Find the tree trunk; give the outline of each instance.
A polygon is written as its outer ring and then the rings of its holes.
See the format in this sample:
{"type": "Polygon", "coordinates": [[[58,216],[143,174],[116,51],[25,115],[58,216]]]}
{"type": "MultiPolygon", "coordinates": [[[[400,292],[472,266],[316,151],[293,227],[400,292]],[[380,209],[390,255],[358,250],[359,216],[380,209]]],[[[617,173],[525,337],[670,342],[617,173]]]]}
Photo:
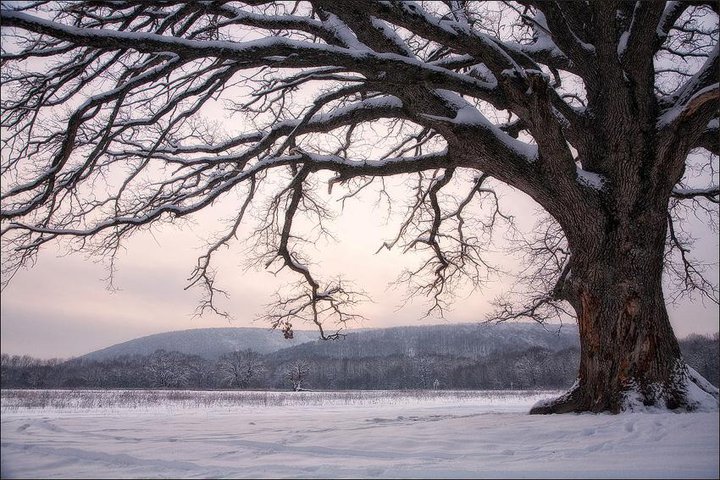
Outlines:
{"type": "Polygon", "coordinates": [[[577,314],[581,347],[581,356],[578,379],[572,389],[560,398],[535,405],[530,413],[600,412],[604,411],[615,412],[646,406],[692,410],[700,406],[698,399],[708,395],[718,397],[717,390],[685,365],[675,336],[670,324],[662,289],[663,258],[666,232],[666,219],[662,207],[652,211],[650,207],[610,222],[600,238],[591,238],[592,232],[574,240],[571,276],[566,282],[565,293],[577,314]],[[706,393],[698,394],[696,386],[706,393]]]}

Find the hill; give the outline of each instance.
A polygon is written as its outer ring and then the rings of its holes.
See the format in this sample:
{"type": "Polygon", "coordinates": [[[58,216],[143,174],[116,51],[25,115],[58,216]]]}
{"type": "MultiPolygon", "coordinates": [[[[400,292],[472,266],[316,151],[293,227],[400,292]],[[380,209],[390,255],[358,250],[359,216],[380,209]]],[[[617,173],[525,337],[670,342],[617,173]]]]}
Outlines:
{"type": "MultiPolygon", "coordinates": [[[[569,388],[575,380],[580,353],[577,329],[574,325],[565,326],[561,331],[544,329],[536,324],[508,324],[498,325],[456,324],[389,328],[355,331],[336,341],[314,341],[318,334],[313,331],[298,332],[294,341],[285,341],[280,333],[257,328],[198,329],[154,335],[123,343],[68,361],[36,360],[26,356],[2,355],[1,388],[211,388],[285,389],[301,382],[303,389],[330,390],[363,389],[486,389],[569,388]],[[219,358],[222,354],[238,349],[253,349],[256,353],[219,358]]],[[[680,341],[680,348],[689,365],[715,385],[719,380],[719,337],[695,334],[680,341]]]]}
{"type": "Polygon", "coordinates": [[[504,323],[502,324],[444,324],[428,326],[413,326],[353,331],[336,341],[312,341],[277,351],[274,357],[281,359],[319,357],[349,359],[402,355],[410,357],[421,356],[451,356],[457,358],[482,358],[501,353],[524,351],[535,347],[555,351],[579,346],[577,326],[565,324],[559,332],[556,325],[546,328],[536,323],[504,323]]]}
{"type": "Polygon", "coordinates": [[[89,353],[80,358],[88,360],[104,360],[126,355],[148,355],[158,350],[175,351],[190,355],[196,355],[209,360],[215,360],[225,353],[236,350],[250,349],[263,354],[270,353],[285,348],[318,339],[318,333],[313,331],[294,331],[294,339],[285,339],[281,332],[263,328],[203,328],[161,333],[138,338],[89,353]]]}
{"type": "Polygon", "coordinates": [[[429,326],[414,326],[350,331],[346,336],[334,341],[319,340],[317,331],[295,331],[294,339],[286,340],[279,332],[261,328],[207,328],[162,333],[143,337],[118,344],[86,354],[82,358],[89,360],[104,360],[126,355],[149,355],[158,350],[175,351],[212,360],[219,358],[223,354],[235,350],[251,349],[262,354],[275,353],[274,357],[287,360],[312,357],[343,358],[382,357],[397,355],[413,356],[444,355],[466,358],[480,358],[502,352],[523,351],[533,347],[539,347],[553,351],[578,346],[577,328],[573,326],[564,326],[559,333],[556,328],[545,329],[540,325],[533,323],[508,323],[499,325],[479,324],[445,324],[429,326]]]}

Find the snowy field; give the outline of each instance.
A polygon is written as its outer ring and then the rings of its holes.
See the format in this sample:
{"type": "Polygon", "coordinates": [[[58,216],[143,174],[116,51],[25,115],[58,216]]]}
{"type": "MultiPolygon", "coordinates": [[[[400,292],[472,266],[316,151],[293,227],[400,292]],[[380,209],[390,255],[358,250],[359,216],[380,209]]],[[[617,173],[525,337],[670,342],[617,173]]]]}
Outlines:
{"type": "Polygon", "coordinates": [[[26,391],[2,390],[2,478],[458,478],[719,478],[718,411],[687,414],[661,413],[629,413],[618,415],[526,415],[530,405],[554,392],[399,392],[272,392],[26,391]]]}

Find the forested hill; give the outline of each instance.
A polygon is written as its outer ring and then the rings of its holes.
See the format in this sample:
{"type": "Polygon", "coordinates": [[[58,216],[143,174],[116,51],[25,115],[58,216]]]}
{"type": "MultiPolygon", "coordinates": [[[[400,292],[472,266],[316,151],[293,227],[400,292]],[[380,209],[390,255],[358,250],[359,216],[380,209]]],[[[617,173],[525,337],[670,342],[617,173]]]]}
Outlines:
{"type": "Polygon", "coordinates": [[[92,352],[81,357],[88,360],[104,360],[126,355],[149,355],[158,350],[175,351],[212,360],[232,351],[250,349],[262,354],[275,352],[281,358],[317,357],[346,358],[378,357],[398,355],[448,355],[465,358],[479,358],[502,352],[521,351],[534,347],[555,351],[578,346],[577,327],[565,324],[559,332],[557,326],[551,326],[546,329],[535,323],[506,323],[502,324],[449,324],[429,326],[415,326],[353,331],[337,340],[325,341],[319,340],[317,331],[295,331],[293,340],[284,339],[281,332],[260,328],[218,328],[196,329],[163,333],[142,337],[92,352]]]}
{"type": "Polygon", "coordinates": [[[215,360],[224,354],[232,351],[250,349],[262,354],[269,353],[318,338],[318,333],[313,331],[294,331],[294,339],[285,339],[280,331],[273,331],[267,328],[203,328],[161,333],[138,338],[89,353],[80,358],[88,360],[105,360],[127,355],[148,355],[158,350],[174,351],[190,355],[196,355],[209,360],[215,360]]]}
{"type": "Polygon", "coordinates": [[[396,355],[415,356],[451,356],[457,358],[481,358],[496,354],[523,351],[535,347],[553,351],[558,351],[579,346],[577,327],[573,325],[566,325],[558,330],[558,326],[550,326],[546,328],[536,323],[506,323],[502,324],[448,324],[442,325],[398,327],[351,332],[345,337],[335,341],[313,341],[278,351],[275,356],[279,359],[318,357],[357,359],[367,357],[387,357],[396,355]]]}
{"type": "MultiPolygon", "coordinates": [[[[170,333],[145,337],[70,360],[40,360],[27,356],[2,354],[0,384],[1,388],[149,388],[344,389],[397,389],[428,388],[457,389],[569,388],[575,379],[580,358],[577,330],[573,325],[547,331],[535,324],[467,325],[447,325],[404,327],[356,331],[337,341],[314,341],[318,334],[312,331],[298,332],[294,341],[285,341],[280,333],[259,329],[204,329],[170,333]]],[[[720,382],[719,337],[694,335],[679,342],[685,361],[716,386],[720,382]]]]}

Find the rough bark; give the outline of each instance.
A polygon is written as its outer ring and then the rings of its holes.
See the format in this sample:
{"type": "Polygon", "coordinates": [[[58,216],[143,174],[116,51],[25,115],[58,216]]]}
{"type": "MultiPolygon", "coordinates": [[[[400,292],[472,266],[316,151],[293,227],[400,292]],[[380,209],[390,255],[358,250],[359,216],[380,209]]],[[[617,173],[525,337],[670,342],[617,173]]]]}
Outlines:
{"type": "MultiPolygon", "coordinates": [[[[599,251],[602,258],[577,268],[570,280],[574,305],[577,314],[581,346],[581,358],[577,387],[561,402],[535,409],[532,413],[559,413],[569,411],[621,411],[630,391],[637,390],[642,396],[643,403],[650,405],[663,400],[669,409],[687,405],[677,378],[677,368],[681,361],[678,345],[669,322],[661,286],[661,268],[662,248],[648,248],[644,251],[631,244],[622,245],[618,240],[609,240],[599,251]]],[[[576,257],[581,257],[583,253],[581,248],[576,257]]]]}
{"type": "MultiPolygon", "coordinates": [[[[599,235],[591,229],[574,241],[571,276],[565,282],[563,294],[576,310],[581,346],[581,358],[577,382],[568,393],[553,401],[536,405],[530,412],[536,414],[576,412],[619,412],[638,405],[677,409],[693,410],[699,406],[688,392],[688,382],[698,381],[686,367],[670,323],[662,288],[663,257],[667,226],[664,214],[668,206],[656,203],[634,207],[628,215],[609,214],[603,231],[599,235]]],[[[704,384],[701,389],[718,399],[717,390],[704,384]]]]}

